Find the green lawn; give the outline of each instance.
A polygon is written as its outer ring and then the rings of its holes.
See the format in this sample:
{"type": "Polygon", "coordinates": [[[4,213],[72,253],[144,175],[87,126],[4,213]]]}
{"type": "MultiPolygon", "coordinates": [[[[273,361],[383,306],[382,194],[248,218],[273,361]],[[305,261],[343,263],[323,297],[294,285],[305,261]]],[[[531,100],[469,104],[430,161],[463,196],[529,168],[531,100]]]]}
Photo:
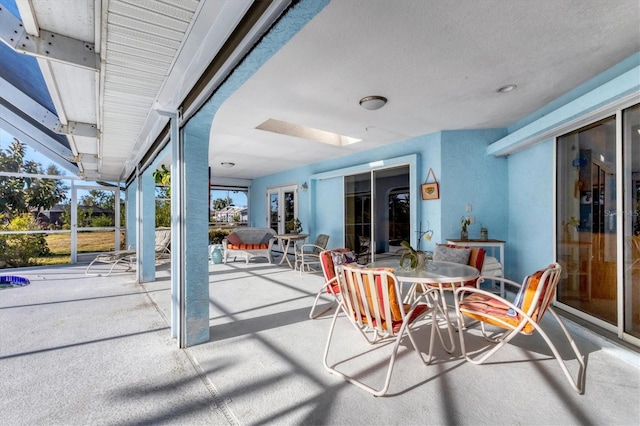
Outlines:
{"type": "MultiPolygon", "coordinates": [[[[49,256],[37,258],[35,259],[38,265],[46,265],[69,264],[71,260],[70,256],[71,244],[70,246],[71,234],[59,234],[51,234],[45,237],[46,241],[51,253],[49,256]]],[[[114,231],[94,231],[90,232],[82,232],[78,233],[77,243],[78,253],[106,252],[114,250],[114,231]]],[[[121,249],[124,248],[124,233],[121,233],[121,249]]]]}

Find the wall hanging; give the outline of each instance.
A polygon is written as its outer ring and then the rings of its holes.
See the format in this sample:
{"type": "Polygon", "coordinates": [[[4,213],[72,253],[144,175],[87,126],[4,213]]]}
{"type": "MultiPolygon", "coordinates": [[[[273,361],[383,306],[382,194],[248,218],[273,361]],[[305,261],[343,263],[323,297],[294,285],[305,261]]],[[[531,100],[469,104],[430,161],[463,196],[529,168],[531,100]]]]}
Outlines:
{"type": "Polygon", "coordinates": [[[436,178],[435,174],[431,168],[430,168],[424,183],[421,186],[421,192],[423,200],[428,200],[439,199],[439,185],[436,178]],[[433,178],[433,182],[428,182],[431,175],[433,178]]]}

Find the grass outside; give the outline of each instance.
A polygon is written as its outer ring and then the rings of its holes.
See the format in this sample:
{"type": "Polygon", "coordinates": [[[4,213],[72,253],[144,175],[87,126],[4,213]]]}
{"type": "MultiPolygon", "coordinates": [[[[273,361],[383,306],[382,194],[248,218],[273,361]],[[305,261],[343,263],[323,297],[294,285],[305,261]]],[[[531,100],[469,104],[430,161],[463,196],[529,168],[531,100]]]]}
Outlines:
{"type": "MultiPolygon", "coordinates": [[[[69,264],[71,260],[70,254],[71,248],[71,233],[57,233],[48,235],[45,238],[51,253],[49,256],[36,258],[37,265],[46,265],[69,264]]],[[[114,250],[114,245],[115,231],[91,231],[89,232],[80,232],[77,236],[77,249],[78,253],[108,252],[114,250]]],[[[121,233],[121,249],[124,249],[124,233],[121,233]]]]}
{"type": "MultiPolygon", "coordinates": [[[[77,236],[77,249],[78,253],[104,252],[114,250],[115,231],[93,231],[89,232],[80,232],[77,236]]],[[[71,234],[63,233],[51,234],[45,237],[48,246],[52,255],[70,255],[71,243],[71,234]]],[[[121,249],[124,249],[124,233],[121,233],[121,249]]]]}

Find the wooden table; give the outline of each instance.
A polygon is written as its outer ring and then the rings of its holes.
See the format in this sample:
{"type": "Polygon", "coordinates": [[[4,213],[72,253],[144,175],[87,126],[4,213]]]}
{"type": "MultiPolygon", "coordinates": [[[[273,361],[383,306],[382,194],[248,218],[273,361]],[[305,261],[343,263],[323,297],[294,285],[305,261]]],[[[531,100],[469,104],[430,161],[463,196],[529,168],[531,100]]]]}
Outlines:
{"type": "MultiPolygon", "coordinates": [[[[280,260],[279,265],[283,263],[285,259],[291,268],[295,270],[295,262],[293,266],[288,258],[288,253],[290,242],[294,242],[295,245],[297,245],[299,241],[304,241],[310,234],[280,234],[275,236],[278,239],[279,243],[283,249],[283,258],[280,260]]],[[[294,250],[294,256],[295,254],[295,248],[294,250]]]]}

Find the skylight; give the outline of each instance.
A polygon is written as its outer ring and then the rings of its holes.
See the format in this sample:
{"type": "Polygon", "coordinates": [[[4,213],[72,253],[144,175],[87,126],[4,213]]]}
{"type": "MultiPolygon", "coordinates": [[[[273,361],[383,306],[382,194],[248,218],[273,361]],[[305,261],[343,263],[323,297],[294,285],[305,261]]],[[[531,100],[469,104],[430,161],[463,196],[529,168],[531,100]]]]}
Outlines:
{"type": "Polygon", "coordinates": [[[256,127],[256,129],[312,140],[318,142],[336,146],[344,146],[361,141],[362,140],[330,132],[301,125],[273,119],[268,119],[256,127]]]}

